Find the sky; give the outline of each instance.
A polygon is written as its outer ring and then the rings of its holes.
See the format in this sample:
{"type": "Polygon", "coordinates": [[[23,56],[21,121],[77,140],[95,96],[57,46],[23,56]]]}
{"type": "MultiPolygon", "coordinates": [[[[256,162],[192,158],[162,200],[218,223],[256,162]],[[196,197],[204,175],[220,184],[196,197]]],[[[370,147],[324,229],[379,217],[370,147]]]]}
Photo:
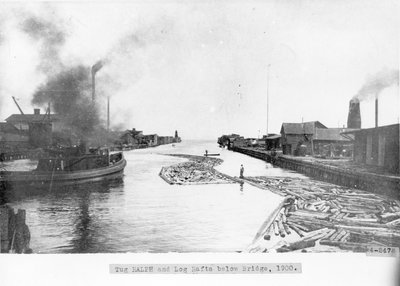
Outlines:
{"type": "MultiPolygon", "coordinates": [[[[399,70],[399,22],[397,1],[373,1],[369,0],[331,1],[193,1],[82,2],[18,3],[0,2],[0,121],[19,111],[10,97],[15,96],[25,113],[32,113],[34,106],[31,101],[34,92],[52,76],[67,68],[79,65],[90,67],[101,59],[105,64],[96,77],[97,100],[102,117],[106,118],[106,98],[110,96],[112,129],[140,129],[146,134],[173,135],[176,129],[183,139],[215,139],[223,134],[237,133],[247,137],[259,137],[267,132],[279,133],[282,122],[319,121],[330,128],[346,126],[349,102],[374,75],[386,70],[399,70]],[[27,20],[32,18],[46,24],[40,34],[27,20]]],[[[399,123],[399,84],[393,84],[382,90],[379,96],[379,125],[399,123]]],[[[361,104],[362,128],[374,127],[374,100],[363,100],[361,104]]]]}

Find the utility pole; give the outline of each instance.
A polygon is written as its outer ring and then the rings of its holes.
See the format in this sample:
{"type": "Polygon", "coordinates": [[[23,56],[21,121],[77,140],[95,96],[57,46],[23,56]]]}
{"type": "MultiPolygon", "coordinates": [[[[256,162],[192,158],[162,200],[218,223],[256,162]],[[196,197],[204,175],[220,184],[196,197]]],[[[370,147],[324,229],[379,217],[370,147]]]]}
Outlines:
{"type": "Polygon", "coordinates": [[[267,121],[266,136],[268,136],[268,132],[269,132],[268,128],[269,120],[269,84],[270,68],[271,64],[268,64],[267,69],[267,121]]]}

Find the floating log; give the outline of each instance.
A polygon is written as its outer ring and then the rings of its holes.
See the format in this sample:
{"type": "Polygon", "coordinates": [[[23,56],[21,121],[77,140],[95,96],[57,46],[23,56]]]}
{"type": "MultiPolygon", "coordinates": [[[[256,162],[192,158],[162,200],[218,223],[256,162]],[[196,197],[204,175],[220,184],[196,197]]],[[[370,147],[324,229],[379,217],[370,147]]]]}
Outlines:
{"type": "Polygon", "coordinates": [[[275,235],[278,236],[279,234],[278,224],[276,220],[274,221],[273,222],[273,227],[275,235]]]}
{"type": "Polygon", "coordinates": [[[394,213],[385,213],[380,215],[380,216],[382,219],[382,221],[386,223],[387,222],[391,222],[389,221],[395,220],[400,218],[400,212],[396,212],[394,213]]]}
{"type": "Polygon", "coordinates": [[[308,233],[304,236],[303,240],[307,240],[311,239],[316,240],[321,238],[327,235],[328,233],[332,233],[332,230],[327,228],[322,228],[308,233]]]}
{"type": "Polygon", "coordinates": [[[310,230],[305,226],[292,221],[288,221],[288,223],[287,221],[288,225],[297,227],[298,228],[304,232],[309,232],[310,230]]]}
{"type": "Polygon", "coordinates": [[[281,219],[280,219],[276,221],[278,226],[279,235],[282,237],[285,237],[285,230],[281,219]]]}
{"type": "Polygon", "coordinates": [[[285,231],[287,235],[290,235],[291,233],[289,226],[288,227],[287,223],[283,223],[283,226],[285,231]]]}
{"type": "Polygon", "coordinates": [[[316,243],[315,240],[299,240],[299,241],[292,243],[288,244],[290,245],[279,247],[281,248],[276,249],[277,252],[288,252],[306,248],[313,247],[314,247],[316,243]]]}
{"type": "Polygon", "coordinates": [[[341,219],[332,219],[332,222],[336,225],[344,225],[351,226],[370,227],[380,227],[384,226],[384,225],[377,222],[369,222],[371,221],[361,219],[359,220],[355,218],[354,218],[345,217],[341,219]]]}
{"type": "Polygon", "coordinates": [[[302,196],[302,195],[295,192],[293,192],[287,189],[284,189],[283,191],[289,194],[302,199],[305,200],[307,199],[302,196]]]}
{"type": "Polygon", "coordinates": [[[349,231],[357,231],[363,233],[367,233],[371,235],[387,236],[395,238],[395,237],[399,237],[400,239],[400,230],[396,230],[392,228],[388,228],[383,226],[381,227],[372,227],[358,226],[350,225],[352,226],[346,225],[338,225],[338,227],[343,228],[349,231]]]}
{"type": "Polygon", "coordinates": [[[369,213],[373,213],[378,214],[382,212],[379,210],[371,210],[365,211],[367,210],[361,210],[351,209],[345,208],[347,209],[341,209],[341,212],[352,214],[364,214],[368,212],[369,213]]]}
{"type": "Polygon", "coordinates": [[[354,252],[366,252],[369,250],[367,249],[371,247],[371,244],[363,243],[341,242],[343,241],[322,240],[319,241],[320,245],[323,245],[334,246],[344,250],[350,250],[354,252]]]}
{"type": "Polygon", "coordinates": [[[327,218],[331,215],[330,214],[318,212],[319,211],[311,211],[302,209],[298,209],[298,210],[292,213],[291,212],[291,217],[294,216],[298,216],[314,218],[325,219],[329,219],[327,218]]]}
{"type": "Polygon", "coordinates": [[[339,241],[344,242],[346,242],[349,237],[350,237],[350,233],[349,232],[345,232],[347,233],[342,237],[339,239],[339,241]]]}
{"type": "Polygon", "coordinates": [[[341,230],[338,230],[336,231],[331,235],[329,237],[330,240],[335,241],[340,231],[341,230]]]}
{"type": "Polygon", "coordinates": [[[302,231],[294,225],[291,224],[290,227],[292,229],[301,237],[304,237],[304,232],[302,231]]]}
{"type": "Polygon", "coordinates": [[[268,230],[275,219],[275,218],[279,213],[286,202],[287,199],[283,199],[278,206],[268,217],[264,222],[260,228],[255,236],[251,245],[254,245],[261,237],[262,239],[263,234],[268,230]]]}
{"type": "Polygon", "coordinates": [[[346,231],[342,229],[343,230],[339,230],[341,231],[339,232],[334,240],[339,241],[340,241],[342,237],[344,237],[347,233],[346,231]]]}
{"type": "Polygon", "coordinates": [[[388,226],[395,226],[400,225],[400,218],[395,220],[394,220],[387,223],[385,224],[388,226]]]}

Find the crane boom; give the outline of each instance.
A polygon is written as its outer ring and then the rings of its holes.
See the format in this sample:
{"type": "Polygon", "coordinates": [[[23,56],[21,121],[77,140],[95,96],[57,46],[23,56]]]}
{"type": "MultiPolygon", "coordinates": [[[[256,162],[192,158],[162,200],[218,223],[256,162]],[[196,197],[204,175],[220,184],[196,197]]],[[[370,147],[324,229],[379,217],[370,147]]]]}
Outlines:
{"type": "Polygon", "coordinates": [[[12,96],[12,98],[19,110],[22,115],[26,115],[24,113],[18,104],[14,96],[12,96]]]}

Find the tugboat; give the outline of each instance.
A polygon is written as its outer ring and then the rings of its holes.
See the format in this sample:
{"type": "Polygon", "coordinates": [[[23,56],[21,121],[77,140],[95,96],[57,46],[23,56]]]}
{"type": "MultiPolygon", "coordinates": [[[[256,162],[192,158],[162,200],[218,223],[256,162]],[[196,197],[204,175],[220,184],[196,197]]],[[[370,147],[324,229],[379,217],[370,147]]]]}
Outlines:
{"type": "Polygon", "coordinates": [[[47,150],[46,155],[39,157],[37,168],[31,171],[0,171],[0,184],[6,187],[12,187],[24,185],[29,186],[38,186],[36,187],[59,185],[72,185],[98,181],[106,179],[116,179],[122,177],[124,169],[126,165],[126,161],[123,157],[122,152],[111,153],[108,147],[104,147],[82,151],[81,147],[71,147],[58,150],[47,150]]]}

